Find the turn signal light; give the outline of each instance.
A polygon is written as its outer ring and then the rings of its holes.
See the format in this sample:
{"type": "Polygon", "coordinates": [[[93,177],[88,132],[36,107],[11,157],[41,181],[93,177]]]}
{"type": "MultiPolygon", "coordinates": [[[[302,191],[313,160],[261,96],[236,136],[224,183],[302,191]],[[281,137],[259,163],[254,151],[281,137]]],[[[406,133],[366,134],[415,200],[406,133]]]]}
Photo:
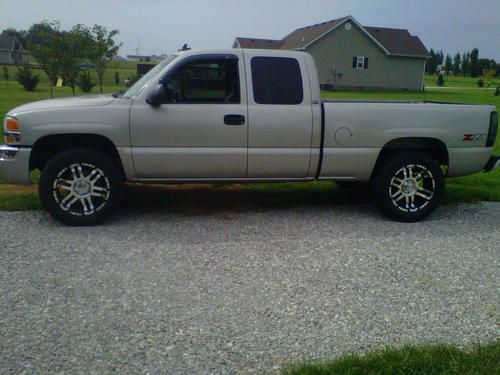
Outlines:
{"type": "Polygon", "coordinates": [[[6,121],[5,126],[5,130],[7,131],[20,132],[20,125],[18,121],[16,119],[12,118],[7,118],[6,121]]]}
{"type": "Polygon", "coordinates": [[[19,137],[14,135],[9,134],[5,134],[7,135],[4,135],[4,143],[8,145],[10,144],[10,145],[14,144],[19,143],[19,137]]]}

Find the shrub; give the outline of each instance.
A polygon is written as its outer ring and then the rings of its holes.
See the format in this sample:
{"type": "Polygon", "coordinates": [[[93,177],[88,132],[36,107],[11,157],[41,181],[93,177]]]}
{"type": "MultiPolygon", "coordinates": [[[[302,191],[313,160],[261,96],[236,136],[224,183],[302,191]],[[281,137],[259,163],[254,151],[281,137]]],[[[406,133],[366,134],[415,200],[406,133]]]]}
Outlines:
{"type": "Polygon", "coordinates": [[[8,82],[9,80],[10,74],[9,76],[9,71],[7,67],[8,66],[3,66],[3,74],[4,80],[8,82]]]}
{"type": "Polygon", "coordinates": [[[31,69],[27,66],[24,66],[17,69],[16,80],[23,86],[26,91],[34,91],[40,80],[39,75],[35,75],[31,69]]]}
{"type": "Polygon", "coordinates": [[[91,78],[90,72],[87,70],[83,70],[80,74],[77,80],[77,85],[83,93],[84,92],[91,92],[92,89],[95,85],[91,78]]]}
{"type": "Polygon", "coordinates": [[[483,79],[479,79],[477,82],[478,87],[483,87],[484,85],[484,81],[483,79]]]}
{"type": "Polygon", "coordinates": [[[497,86],[495,92],[494,91],[494,96],[500,96],[500,86],[497,86]]]}
{"type": "Polygon", "coordinates": [[[116,84],[119,85],[120,83],[120,75],[118,71],[115,71],[114,74],[114,79],[116,84]]]}
{"type": "Polygon", "coordinates": [[[436,81],[436,84],[441,87],[444,86],[445,83],[444,78],[442,74],[438,74],[438,77],[436,81]]]}

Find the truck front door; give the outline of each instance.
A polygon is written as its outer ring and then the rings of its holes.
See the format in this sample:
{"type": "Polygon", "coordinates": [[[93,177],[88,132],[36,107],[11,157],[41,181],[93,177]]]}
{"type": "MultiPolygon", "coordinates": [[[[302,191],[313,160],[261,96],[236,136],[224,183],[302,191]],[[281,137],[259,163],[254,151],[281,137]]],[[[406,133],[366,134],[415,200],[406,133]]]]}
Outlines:
{"type": "Polygon", "coordinates": [[[147,103],[144,94],[135,100],[131,109],[130,121],[132,149],[137,177],[146,180],[192,179],[244,178],[246,174],[247,160],[247,141],[248,121],[246,92],[240,88],[245,86],[245,76],[241,50],[227,55],[204,55],[188,56],[177,63],[162,79],[166,95],[166,104],[154,106],[147,103]]]}

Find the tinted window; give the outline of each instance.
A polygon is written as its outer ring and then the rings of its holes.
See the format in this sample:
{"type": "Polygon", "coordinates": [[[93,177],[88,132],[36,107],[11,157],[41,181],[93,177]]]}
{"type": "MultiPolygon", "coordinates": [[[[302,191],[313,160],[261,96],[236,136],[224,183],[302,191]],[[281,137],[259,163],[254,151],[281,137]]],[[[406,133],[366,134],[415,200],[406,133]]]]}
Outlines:
{"type": "Polygon", "coordinates": [[[253,57],[251,63],[254,99],[257,104],[300,104],[303,100],[303,88],[301,74],[299,64],[296,59],[275,57],[253,57]]]}
{"type": "Polygon", "coordinates": [[[238,67],[238,61],[235,59],[208,59],[206,60],[198,60],[185,64],[170,77],[166,83],[167,102],[171,103],[240,103],[240,91],[238,67]]]}

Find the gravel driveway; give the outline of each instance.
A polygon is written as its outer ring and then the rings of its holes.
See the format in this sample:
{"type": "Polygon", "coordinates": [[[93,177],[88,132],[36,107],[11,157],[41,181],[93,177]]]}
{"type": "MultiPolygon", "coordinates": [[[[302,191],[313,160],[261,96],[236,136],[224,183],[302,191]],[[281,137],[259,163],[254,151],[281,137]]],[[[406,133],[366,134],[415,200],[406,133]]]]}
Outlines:
{"type": "Polygon", "coordinates": [[[0,373],[41,372],[123,373],[220,374],[273,372],[284,364],[303,359],[329,359],[343,353],[411,343],[449,342],[464,345],[498,339],[500,203],[484,203],[476,205],[444,205],[427,221],[414,224],[389,222],[368,206],[308,207],[195,215],[122,212],[106,226],[86,228],[64,228],[40,212],[0,213],[0,373]]]}

